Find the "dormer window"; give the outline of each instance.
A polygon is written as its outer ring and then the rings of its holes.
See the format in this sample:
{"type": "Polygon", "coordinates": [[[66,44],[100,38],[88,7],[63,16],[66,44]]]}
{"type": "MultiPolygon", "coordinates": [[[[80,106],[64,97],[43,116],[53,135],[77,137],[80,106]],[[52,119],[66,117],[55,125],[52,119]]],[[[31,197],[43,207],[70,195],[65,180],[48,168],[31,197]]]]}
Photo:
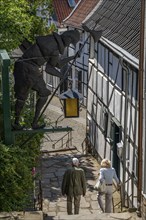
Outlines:
{"type": "Polygon", "coordinates": [[[76,4],[75,0],[68,0],[68,3],[71,8],[74,8],[76,4]]]}

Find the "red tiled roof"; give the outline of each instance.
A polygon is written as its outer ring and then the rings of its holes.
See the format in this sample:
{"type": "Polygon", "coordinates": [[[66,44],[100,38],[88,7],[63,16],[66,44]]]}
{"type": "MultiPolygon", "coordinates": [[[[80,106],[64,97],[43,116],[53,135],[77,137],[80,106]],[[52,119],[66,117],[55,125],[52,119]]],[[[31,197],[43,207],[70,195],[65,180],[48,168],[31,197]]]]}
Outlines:
{"type": "MultiPolygon", "coordinates": [[[[68,0],[53,0],[53,3],[55,14],[57,18],[58,23],[59,23],[61,24],[64,19],[70,14],[73,9],[73,8],[70,7],[68,3],[68,0]]],[[[75,0],[76,4],[79,0],[75,0]]]]}
{"type": "Polygon", "coordinates": [[[79,4],[78,6],[71,14],[67,19],[65,19],[63,23],[67,26],[78,27],[78,28],[82,26],[81,25],[83,21],[94,8],[97,4],[98,4],[99,0],[82,0],[79,4]]]}

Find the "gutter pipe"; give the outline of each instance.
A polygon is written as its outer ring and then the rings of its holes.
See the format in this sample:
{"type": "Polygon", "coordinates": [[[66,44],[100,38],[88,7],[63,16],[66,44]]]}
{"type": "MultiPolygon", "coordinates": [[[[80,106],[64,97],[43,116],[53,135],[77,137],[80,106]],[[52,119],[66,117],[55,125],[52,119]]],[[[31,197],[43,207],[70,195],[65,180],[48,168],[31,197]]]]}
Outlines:
{"type": "MultiPolygon", "coordinates": [[[[145,81],[144,95],[145,97],[144,96],[145,107],[144,105],[145,109],[144,108],[145,113],[144,117],[145,123],[145,129],[144,127],[145,131],[145,135],[144,146],[145,146],[144,153],[144,157],[143,157],[144,159],[143,170],[144,168],[143,173],[144,178],[143,181],[143,193],[146,194],[146,14],[145,16],[145,46],[144,44],[145,48],[145,60],[144,58],[145,62],[145,68],[144,70],[145,74],[144,78],[145,77],[144,81],[145,81]]],[[[146,3],[145,5],[145,11],[146,9],[146,3]]]]}
{"type": "Polygon", "coordinates": [[[141,0],[141,12],[140,31],[140,46],[139,63],[138,82],[138,91],[139,96],[138,98],[139,102],[139,106],[138,123],[138,175],[137,192],[137,213],[138,217],[141,217],[141,203],[142,185],[142,151],[143,133],[143,81],[144,63],[144,26],[145,8],[145,0],[141,0]]]}

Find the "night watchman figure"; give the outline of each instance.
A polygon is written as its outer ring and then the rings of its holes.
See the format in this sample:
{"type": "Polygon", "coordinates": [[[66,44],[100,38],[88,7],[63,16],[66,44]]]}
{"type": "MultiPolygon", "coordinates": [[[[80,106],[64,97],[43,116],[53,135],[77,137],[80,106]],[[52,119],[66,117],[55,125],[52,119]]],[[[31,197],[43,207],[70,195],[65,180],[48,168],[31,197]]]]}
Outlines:
{"type": "MultiPolygon", "coordinates": [[[[14,75],[15,83],[14,88],[16,101],[15,106],[15,121],[13,126],[15,130],[22,129],[19,122],[21,113],[25,103],[28,97],[29,91],[31,89],[37,92],[39,97],[36,104],[35,109],[35,115],[32,124],[32,128],[35,129],[41,128],[40,127],[38,124],[38,120],[40,113],[48,98],[51,92],[46,88],[46,85],[43,79],[43,75],[40,70],[43,65],[46,64],[46,68],[45,71],[49,74],[62,78],[64,77],[62,73],[57,68],[62,68],[65,64],[74,58],[74,56],[61,59],[61,56],[64,52],[65,48],[71,44],[76,45],[80,38],[80,33],[76,30],[66,31],[60,35],[54,32],[53,34],[45,36],[40,36],[36,37],[36,43],[31,46],[23,53],[22,57],[15,62],[14,71],[14,75]]],[[[44,127],[46,125],[42,125],[41,127],[44,127]]]]}

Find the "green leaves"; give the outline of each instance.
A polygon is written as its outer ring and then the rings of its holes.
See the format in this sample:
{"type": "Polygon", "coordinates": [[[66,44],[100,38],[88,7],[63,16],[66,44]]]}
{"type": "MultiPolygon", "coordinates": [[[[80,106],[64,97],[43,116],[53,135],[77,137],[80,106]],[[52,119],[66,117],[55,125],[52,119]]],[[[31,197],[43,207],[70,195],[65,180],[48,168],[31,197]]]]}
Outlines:
{"type": "MultiPolygon", "coordinates": [[[[37,163],[40,153],[40,145],[41,139],[43,135],[39,134],[35,135],[29,142],[25,143],[29,136],[25,134],[16,136],[15,146],[6,146],[0,141],[0,205],[0,211],[16,211],[23,210],[27,203],[30,197],[29,193],[31,193],[33,189],[33,182],[32,169],[37,163]],[[22,142],[24,144],[21,148],[22,142]]],[[[48,0],[34,0],[36,1],[28,0],[0,0],[0,49],[5,49],[9,52],[19,46],[25,38],[33,42],[36,35],[45,34],[49,32],[51,28],[47,28],[46,25],[47,20],[41,18],[36,15],[37,7],[45,3],[49,8],[46,9],[50,11],[51,9],[48,4],[52,1],[48,0]]],[[[26,124],[29,128],[32,120],[33,114],[33,109],[31,106],[27,115],[29,102],[24,109],[24,115],[21,117],[25,117],[26,124]]],[[[11,100],[14,100],[12,87],[10,89],[11,100]]],[[[0,107],[0,116],[2,116],[2,112],[0,107]]],[[[11,108],[14,109],[13,105],[13,101],[12,102],[11,108]]],[[[2,101],[0,98],[0,106],[1,106],[2,101]]],[[[3,124],[1,119],[0,124],[3,124]]],[[[12,86],[13,83],[9,84],[12,86]]],[[[13,113],[12,116],[13,119],[13,113]]],[[[2,139],[2,133],[1,136],[2,139]]]]}
{"type": "Polygon", "coordinates": [[[0,28],[0,34],[1,32],[0,41],[0,48],[3,49],[10,50],[17,47],[23,39],[29,35],[31,28],[32,24],[31,22],[32,18],[31,17],[28,13],[29,6],[27,2],[25,0],[15,1],[17,0],[12,1],[8,0],[1,0],[0,7],[0,21],[1,19],[0,28]]]}
{"type": "Polygon", "coordinates": [[[28,198],[28,190],[32,189],[32,179],[31,170],[27,163],[28,158],[25,158],[25,152],[21,149],[18,147],[9,148],[1,143],[0,144],[0,152],[1,150],[0,159],[0,178],[1,182],[0,187],[0,202],[1,206],[0,207],[0,211],[1,211],[22,210],[24,205],[28,198]]]}
{"type": "Polygon", "coordinates": [[[42,34],[47,34],[49,31],[49,27],[46,26],[47,22],[47,15],[45,19],[42,18],[37,16],[37,11],[40,6],[44,7],[45,4],[46,6],[44,12],[45,12],[50,15],[50,11],[52,11],[52,7],[51,2],[53,0],[38,0],[34,1],[20,0],[1,0],[0,5],[0,49],[6,49],[8,52],[16,48],[21,44],[24,39],[27,39],[33,42],[35,37],[35,35],[42,34]]]}

